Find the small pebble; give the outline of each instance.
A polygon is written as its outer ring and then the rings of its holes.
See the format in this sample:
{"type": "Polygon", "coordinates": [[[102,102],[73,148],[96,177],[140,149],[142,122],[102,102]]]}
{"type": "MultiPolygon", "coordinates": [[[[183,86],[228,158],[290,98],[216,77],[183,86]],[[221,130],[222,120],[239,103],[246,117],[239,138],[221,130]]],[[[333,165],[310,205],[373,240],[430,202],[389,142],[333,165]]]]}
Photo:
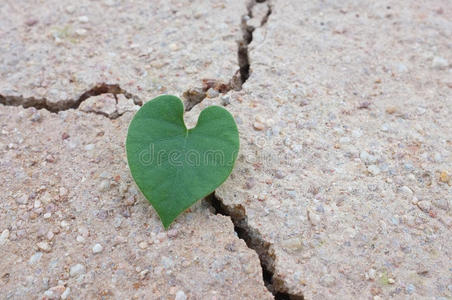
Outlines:
{"type": "Polygon", "coordinates": [[[107,191],[110,187],[110,181],[105,179],[106,180],[102,180],[98,186],[98,190],[102,192],[107,191]]]}
{"type": "Polygon", "coordinates": [[[328,273],[320,278],[320,284],[325,287],[330,287],[334,286],[336,282],[336,278],[328,273]]]}
{"type": "Polygon", "coordinates": [[[67,195],[67,189],[63,187],[60,187],[59,189],[59,193],[60,197],[63,197],[67,195]]]}
{"type": "Polygon", "coordinates": [[[43,254],[42,252],[36,252],[35,254],[31,256],[29,260],[29,264],[31,264],[31,265],[35,264],[39,262],[43,254]]]}
{"type": "Polygon", "coordinates": [[[186,294],[181,290],[177,291],[175,298],[175,300],[186,300],[187,298],[186,294]]]}
{"type": "Polygon", "coordinates": [[[260,131],[264,130],[265,128],[264,124],[263,124],[259,122],[254,122],[253,125],[254,129],[260,131]]]}
{"type": "Polygon", "coordinates": [[[17,198],[16,197],[16,202],[19,204],[24,205],[28,203],[28,197],[25,195],[23,195],[21,196],[17,198]]]}
{"type": "Polygon", "coordinates": [[[138,245],[140,249],[146,249],[148,247],[148,243],[144,241],[143,241],[138,244],[138,245]]]}
{"type": "Polygon", "coordinates": [[[374,156],[370,154],[366,151],[361,151],[360,154],[360,158],[364,163],[369,164],[374,164],[377,160],[378,159],[374,156]]]}
{"type": "Polygon", "coordinates": [[[170,229],[172,230],[168,230],[167,235],[169,238],[173,238],[177,237],[178,233],[179,232],[175,229],[170,229]]]}
{"type": "Polygon", "coordinates": [[[320,225],[321,221],[321,217],[317,214],[314,213],[310,210],[307,211],[308,218],[311,224],[315,226],[316,226],[320,225]]]}
{"type": "Polygon", "coordinates": [[[46,212],[43,216],[44,219],[49,219],[51,217],[51,213],[49,211],[47,214],[46,212]]]}
{"type": "Polygon", "coordinates": [[[70,271],[70,276],[72,277],[85,273],[86,269],[84,265],[80,264],[76,264],[76,265],[71,266],[70,271]]]}
{"type": "Polygon", "coordinates": [[[433,58],[432,63],[432,67],[436,69],[444,69],[448,67],[449,65],[448,61],[445,58],[437,56],[433,58]]]}
{"type": "Polygon", "coordinates": [[[86,242],[85,241],[85,238],[83,236],[79,235],[76,237],[77,242],[82,243],[86,242]]]}
{"type": "Polygon", "coordinates": [[[40,111],[36,112],[32,115],[31,120],[33,122],[39,122],[41,119],[41,114],[38,112],[40,111]]]}
{"type": "Polygon", "coordinates": [[[35,200],[34,204],[34,208],[36,209],[41,207],[41,201],[39,200],[35,200]]]}
{"type": "Polygon", "coordinates": [[[37,245],[38,249],[39,249],[44,252],[48,252],[47,253],[51,251],[51,247],[48,242],[42,241],[44,242],[41,242],[37,243],[37,245]]]}
{"type": "Polygon", "coordinates": [[[402,186],[400,189],[401,194],[405,195],[407,197],[411,197],[413,195],[413,191],[408,187],[406,186],[402,186]]]}
{"type": "Polygon", "coordinates": [[[83,23],[87,23],[89,20],[90,19],[86,16],[81,16],[78,18],[79,22],[83,23]]]}
{"type": "Polygon", "coordinates": [[[95,244],[92,249],[93,253],[96,254],[100,253],[104,250],[103,249],[102,245],[98,244],[95,244]]]}
{"type": "Polygon", "coordinates": [[[218,97],[219,93],[218,91],[212,88],[211,88],[207,91],[206,96],[207,94],[207,98],[214,98],[218,97]]]}
{"type": "Polygon", "coordinates": [[[417,201],[417,206],[424,212],[428,213],[430,211],[431,207],[431,203],[429,201],[423,200],[418,202],[417,201]]]}
{"type": "Polygon", "coordinates": [[[390,127],[388,124],[384,124],[381,126],[381,130],[384,132],[385,132],[389,131],[390,127]]]}
{"type": "Polygon", "coordinates": [[[81,36],[86,36],[87,34],[87,30],[83,28],[80,28],[75,31],[75,32],[78,36],[83,37],[81,36]]]}
{"type": "Polygon", "coordinates": [[[92,144],[87,144],[89,145],[85,145],[84,149],[87,151],[90,151],[94,149],[94,145],[92,144]]]}
{"type": "Polygon", "coordinates": [[[141,271],[139,275],[139,276],[141,280],[145,279],[147,275],[149,272],[150,271],[146,269],[146,270],[141,271]]]}
{"type": "Polygon", "coordinates": [[[222,105],[225,106],[229,105],[230,103],[230,97],[229,95],[225,95],[221,97],[222,105]]]}
{"type": "Polygon", "coordinates": [[[63,285],[59,285],[51,288],[43,293],[46,297],[43,298],[50,299],[60,299],[61,296],[65,290],[65,288],[63,285]]]}
{"type": "Polygon", "coordinates": [[[394,106],[390,106],[386,108],[386,113],[391,114],[393,114],[397,112],[397,108],[394,106]]]}
{"type": "Polygon", "coordinates": [[[406,292],[409,294],[412,294],[415,290],[415,286],[412,284],[408,284],[406,288],[406,292]]]}
{"type": "Polygon", "coordinates": [[[278,170],[275,172],[275,177],[278,179],[282,179],[286,176],[285,175],[282,171],[278,170]]]}
{"type": "Polygon", "coordinates": [[[10,235],[10,231],[7,229],[5,229],[0,236],[0,245],[5,244],[8,239],[10,235]]]}
{"type": "Polygon", "coordinates": [[[368,172],[374,176],[378,175],[379,173],[380,175],[380,168],[379,170],[378,166],[374,165],[369,165],[367,169],[368,169],[368,172]]]}
{"type": "Polygon", "coordinates": [[[37,19],[30,19],[26,20],[25,24],[30,27],[35,25],[39,22],[38,21],[37,19]]]}
{"type": "Polygon", "coordinates": [[[448,174],[446,171],[442,171],[440,174],[439,179],[439,181],[445,183],[449,182],[451,176],[449,175],[448,174]]]}

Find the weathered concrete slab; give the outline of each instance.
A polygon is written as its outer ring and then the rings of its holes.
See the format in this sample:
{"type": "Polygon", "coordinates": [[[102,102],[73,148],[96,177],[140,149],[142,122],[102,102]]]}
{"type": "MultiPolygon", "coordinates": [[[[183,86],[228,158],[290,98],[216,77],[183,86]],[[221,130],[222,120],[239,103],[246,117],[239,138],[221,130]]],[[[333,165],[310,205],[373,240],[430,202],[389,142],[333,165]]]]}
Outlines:
{"type": "Polygon", "coordinates": [[[212,78],[227,83],[238,70],[236,41],[240,33],[240,19],[246,12],[246,5],[240,1],[150,1],[139,1],[127,2],[114,0],[88,1],[53,0],[43,3],[39,1],[3,1],[0,5],[1,18],[0,23],[2,42],[0,46],[0,95],[5,98],[4,102],[47,107],[56,110],[76,105],[79,99],[90,93],[113,91],[123,93],[140,101],[145,101],[163,93],[181,95],[185,90],[201,85],[201,79],[212,78]]]}
{"type": "Polygon", "coordinates": [[[452,155],[451,94],[452,83],[450,41],[452,8],[448,1],[406,3],[394,1],[378,3],[349,0],[340,2],[275,1],[251,6],[239,1],[217,2],[137,1],[130,3],[106,0],[102,1],[61,2],[4,1],[1,5],[0,99],[3,103],[59,110],[77,106],[79,110],[56,113],[0,106],[0,168],[2,191],[0,217],[0,294],[15,299],[35,296],[51,298],[126,298],[263,299],[271,297],[263,285],[259,262],[255,253],[236,237],[229,219],[213,214],[204,201],[179,218],[170,231],[164,232],[153,210],[134,187],[125,161],[124,144],[126,129],[136,103],[166,92],[179,95],[185,91],[195,102],[202,99],[197,89],[202,85],[208,98],[188,112],[187,119],[193,126],[201,109],[211,104],[226,105],[235,116],[241,133],[241,154],[231,178],[216,191],[218,211],[230,215],[250,246],[256,249],[273,281],[269,288],[282,297],[305,295],[305,299],[396,298],[452,298],[450,259],[452,219],[451,176],[452,155]],[[240,73],[250,76],[242,91],[216,97],[227,90],[221,85],[233,78],[237,70],[237,35],[243,35],[239,50],[240,73]]]}
{"type": "MultiPolygon", "coordinates": [[[[406,3],[398,1],[380,3],[356,1],[273,1],[271,15],[266,25],[254,31],[250,49],[251,75],[241,92],[232,92],[226,102],[237,120],[241,137],[241,153],[232,176],[216,192],[228,211],[253,239],[268,269],[274,272],[273,283],[277,290],[295,295],[304,295],[306,299],[409,298],[445,299],[452,296],[451,268],[452,190],[452,125],[450,121],[452,102],[452,80],[450,67],[451,5],[448,1],[406,3]]],[[[205,105],[225,103],[225,99],[203,102],[190,112],[194,118],[205,105]]]]}
{"type": "Polygon", "coordinates": [[[127,167],[124,144],[128,124],[133,114],[129,112],[114,121],[103,116],[71,110],[56,114],[32,108],[6,107],[0,104],[0,183],[2,190],[0,206],[0,296],[6,299],[60,299],[89,299],[98,298],[121,299],[270,299],[271,295],[264,286],[260,264],[256,253],[237,237],[229,218],[213,214],[209,205],[201,201],[176,221],[169,231],[164,230],[157,215],[146,200],[136,189],[127,167]]]}

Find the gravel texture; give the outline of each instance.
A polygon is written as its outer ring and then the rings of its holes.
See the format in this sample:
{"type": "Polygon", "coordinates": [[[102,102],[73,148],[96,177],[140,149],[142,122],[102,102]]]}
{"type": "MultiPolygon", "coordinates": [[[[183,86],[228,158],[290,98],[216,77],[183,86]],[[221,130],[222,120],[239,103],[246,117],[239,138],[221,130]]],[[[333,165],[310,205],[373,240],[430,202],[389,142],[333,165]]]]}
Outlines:
{"type": "Polygon", "coordinates": [[[279,299],[441,299],[452,298],[452,231],[452,74],[451,67],[452,5],[446,0],[413,2],[387,1],[299,1],[277,0],[261,3],[198,1],[100,1],[63,1],[5,1],[1,4],[0,87],[0,104],[0,183],[3,188],[0,205],[0,298],[89,299],[93,298],[132,299],[271,299],[273,294],[279,299]],[[124,144],[128,124],[140,103],[166,91],[190,99],[185,121],[193,127],[201,110],[211,104],[224,105],[236,118],[241,138],[241,151],[231,177],[216,190],[212,203],[202,200],[183,215],[165,232],[154,210],[137,190],[127,167],[124,144]],[[224,84],[237,81],[237,73],[246,81],[240,91],[224,84]],[[10,105],[34,106],[27,109],[10,105]]]}

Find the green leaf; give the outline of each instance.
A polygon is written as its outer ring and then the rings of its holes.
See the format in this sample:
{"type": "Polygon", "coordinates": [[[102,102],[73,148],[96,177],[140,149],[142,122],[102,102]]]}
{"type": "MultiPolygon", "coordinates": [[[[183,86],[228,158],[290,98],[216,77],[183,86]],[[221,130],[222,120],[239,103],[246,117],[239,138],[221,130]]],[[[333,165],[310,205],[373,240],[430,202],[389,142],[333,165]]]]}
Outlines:
{"type": "Polygon", "coordinates": [[[133,177],[144,196],[148,199],[159,215],[164,227],[168,228],[177,216],[196,202],[212,192],[227,179],[233,168],[239,149],[239,139],[237,127],[233,118],[229,112],[220,106],[210,106],[202,111],[195,128],[187,129],[183,119],[184,108],[180,99],[170,95],[162,95],[148,102],[137,112],[129,126],[126,145],[128,163],[133,177]]]}

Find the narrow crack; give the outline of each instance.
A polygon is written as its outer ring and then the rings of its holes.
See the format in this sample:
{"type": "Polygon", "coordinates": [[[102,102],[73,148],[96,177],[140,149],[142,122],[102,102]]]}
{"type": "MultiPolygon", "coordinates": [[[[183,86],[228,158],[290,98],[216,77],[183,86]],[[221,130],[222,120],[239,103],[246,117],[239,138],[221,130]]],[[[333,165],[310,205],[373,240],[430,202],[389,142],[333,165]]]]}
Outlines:
{"type": "Polygon", "coordinates": [[[234,225],[234,229],[240,239],[244,240],[247,246],[258,254],[262,270],[263,278],[266,287],[273,295],[275,300],[302,300],[305,298],[300,294],[292,294],[288,293],[283,281],[275,276],[274,277],[275,267],[275,258],[271,243],[267,242],[258,231],[251,227],[248,223],[245,208],[240,204],[231,207],[224,204],[220,198],[216,196],[215,192],[206,197],[207,202],[213,207],[214,213],[230,217],[234,225]]]}
{"type": "Polygon", "coordinates": [[[225,94],[231,90],[240,91],[250,75],[250,60],[248,50],[249,45],[253,40],[253,33],[255,29],[263,26],[267,23],[272,11],[272,6],[268,0],[251,0],[247,5],[247,13],[241,17],[241,25],[240,25],[242,33],[241,39],[237,41],[238,46],[237,55],[239,68],[228,82],[223,82],[213,79],[202,79],[202,87],[191,88],[185,91],[182,96],[186,100],[185,107],[185,111],[189,111],[195,106],[203,101],[207,96],[208,98],[209,89],[212,89],[213,93],[225,94]],[[248,21],[253,18],[253,8],[258,3],[266,3],[267,7],[267,10],[265,14],[261,19],[257,27],[248,24],[248,21]]]}
{"type": "Polygon", "coordinates": [[[248,48],[253,40],[253,33],[257,27],[258,28],[263,27],[267,23],[272,11],[272,7],[269,0],[265,0],[261,1],[257,0],[251,0],[247,6],[248,13],[242,17],[241,25],[242,35],[242,39],[238,41],[238,59],[240,74],[241,86],[246,82],[250,75],[250,61],[248,48]],[[260,21],[259,26],[255,27],[248,24],[248,20],[253,19],[253,9],[257,3],[266,3],[267,7],[267,11],[260,21]]]}
{"type": "MultiPolygon", "coordinates": [[[[83,102],[90,97],[109,93],[114,95],[115,99],[118,94],[124,95],[127,99],[131,99],[135,105],[142,106],[142,101],[136,96],[124,90],[117,84],[100,83],[90,89],[82,94],[76,99],[70,99],[63,101],[59,101],[54,103],[45,98],[26,97],[18,96],[4,95],[0,94],[0,104],[11,106],[21,106],[25,108],[33,107],[37,109],[44,109],[54,113],[71,109],[78,109],[83,102]]],[[[92,111],[88,113],[99,114],[111,119],[115,119],[123,115],[118,113],[109,116],[109,115],[101,111],[92,111]]]]}

